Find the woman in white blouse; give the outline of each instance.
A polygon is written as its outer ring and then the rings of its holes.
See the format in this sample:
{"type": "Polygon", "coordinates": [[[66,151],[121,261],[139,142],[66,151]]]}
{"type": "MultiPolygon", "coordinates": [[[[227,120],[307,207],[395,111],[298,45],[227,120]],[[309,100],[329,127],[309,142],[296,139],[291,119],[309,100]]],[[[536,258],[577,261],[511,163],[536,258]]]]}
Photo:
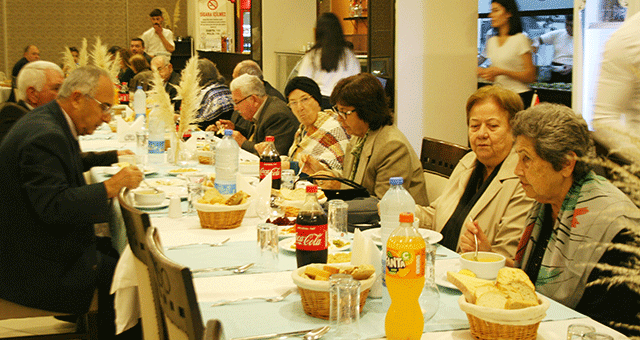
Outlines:
{"type": "Polygon", "coordinates": [[[351,44],[345,40],[340,20],[332,13],[328,12],[322,14],[317,20],[315,32],[315,45],[304,56],[298,72],[298,76],[304,76],[312,79],[317,83],[320,88],[322,96],[322,101],[321,105],[322,109],[330,109],[331,107],[329,99],[334,87],[339,80],[360,73],[361,71],[360,63],[350,48],[351,44]]]}
{"type": "Polygon", "coordinates": [[[492,0],[490,17],[492,26],[497,34],[488,39],[485,49],[485,55],[491,60],[491,66],[486,68],[478,67],[478,76],[520,94],[526,109],[531,103],[533,92],[526,84],[536,81],[536,70],[533,64],[531,43],[528,37],[522,33],[522,26],[518,8],[515,0],[492,0]]]}

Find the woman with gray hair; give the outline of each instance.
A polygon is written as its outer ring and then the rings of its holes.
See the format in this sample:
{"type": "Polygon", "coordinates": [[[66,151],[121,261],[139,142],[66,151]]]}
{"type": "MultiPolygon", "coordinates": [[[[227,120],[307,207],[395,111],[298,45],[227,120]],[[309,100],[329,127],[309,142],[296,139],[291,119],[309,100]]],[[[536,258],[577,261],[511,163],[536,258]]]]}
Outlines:
{"type": "Polygon", "coordinates": [[[204,94],[198,112],[195,117],[198,122],[199,127],[204,131],[210,125],[215,125],[216,121],[223,119],[230,119],[234,107],[230,89],[225,83],[225,78],[219,72],[215,64],[207,59],[198,59],[198,68],[200,72],[200,85],[204,94]]]}
{"type": "Polygon", "coordinates": [[[611,271],[599,265],[624,267],[627,261],[637,261],[637,257],[621,252],[619,245],[636,242],[630,232],[640,224],[640,212],[627,196],[605,179],[596,175],[582,159],[592,154],[592,144],[586,122],[569,108],[563,105],[544,103],[518,113],[512,123],[513,134],[516,139],[515,150],[519,157],[515,171],[527,195],[536,201],[527,217],[525,230],[519,244],[515,259],[515,266],[525,271],[539,292],[565,305],[609,325],[611,321],[633,324],[639,323],[636,315],[640,312],[637,294],[624,285],[605,286],[597,281],[611,275],[611,271]]]}

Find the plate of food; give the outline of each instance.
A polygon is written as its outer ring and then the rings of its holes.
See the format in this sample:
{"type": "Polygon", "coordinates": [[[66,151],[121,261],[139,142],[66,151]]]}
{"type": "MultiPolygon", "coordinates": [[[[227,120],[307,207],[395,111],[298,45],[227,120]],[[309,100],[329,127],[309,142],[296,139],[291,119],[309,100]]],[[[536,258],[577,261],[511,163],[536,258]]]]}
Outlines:
{"type": "MultiPolygon", "coordinates": [[[[328,250],[329,250],[329,253],[335,253],[350,249],[351,249],[351,241],[346,242],[338,239],[331,239],[328,250]]],[[[279,243],[279,247],[285,251],[295,253],[296,249],[295,242],[295,237],[289,237],[282,239],[279,243]]]]}
{"type": "Polygon", "coordinates": [[[201,171],[195,168],[177,168],[166,171],[168,174],[173,176],[177,176],[181,174],[192,172],[196,172],[201,171]]]}
{"type": "Polygon", "coordinates": [[[162,203],[154,205],[141,205],[136,202],[134,205],[135,208],[143,210],[154,210],[163,209],[169,206],[170,201],[169,199],[165,199],[162,203]]]}
{"type": "MultiPolygon", "coordinates": [[[[441,233],[432,230],[421,228],[419,228],[418,231],[422,236],[425,240],[431,244],[437,243],[442,240],[443,237],[441,233]]],[[[380,228],[373,228],[362,231],[363,234],[369,236],[376,245],[381,246],[381,241],[380,228]]]]}
{"type": "MultiPolygon", "coordinates": [[[[112,167],[107,167],[103,172],[105,175],[112,176],[124,168],[130,166],[131,164],[127,162],[122,162],[118,163],[115,163],[110,166],[112,167]]],[[[144,166],[143,169],[144,175],[149,175],[157,173],[157,170],[153,168],[148,166],[144,166]]]]}
{"type": "Polygon", "coordinates": [[[458,258],[452,258],[454,259],[439,260],[435,261],[435,283],[439,286],[451,289],[458,290],[456,286],[447,280],[447,271],[458,272],[461,270],[460,259],[458,258]]]}
{"type": "MultiPolygon", "coordinates": [[[[284,188],[279,190],[275,190],[271,193],[276,197],[275,203],[283,208],[286,217],[296,217],[300,209],[304,203],[306,196],[306,188],[298,188],[294,190],[284,188]]],[[[323,204],[327,201],[327,197],[321,189],[318,189],[317,194],[316,194],[319,204],[323,204]]]]}
{"type": "Polygon", "coordinates": [[[141,185],[143,188],[146,184],[157,188],[165,192],[168,197],[173,196],[177,196],[183,199],[188,197],[188,191],[186,187],[186,181],[181,179],[171,177],[173,178],[160,178],[146,179],[141,185]]]}

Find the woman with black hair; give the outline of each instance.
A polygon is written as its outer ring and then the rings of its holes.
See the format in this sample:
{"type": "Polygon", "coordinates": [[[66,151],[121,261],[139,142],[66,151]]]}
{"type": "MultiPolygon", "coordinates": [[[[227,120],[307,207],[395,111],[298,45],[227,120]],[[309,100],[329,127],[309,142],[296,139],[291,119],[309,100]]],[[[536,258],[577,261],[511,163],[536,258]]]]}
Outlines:
{"type": "Polygon", "coordinates": [[[478,67],[478,76],[520,94],[526,109],[531,103],[533,92],[526,84],[536,81],[536,70],[532,60],[532,50],[531,43],[528,37],[522,33],[522,25],[518,8],[515,0],[492,0],[490,17],[492,26],[496,34],[488,40],[485,49],[485,55],[491,60],[491,66],[486,68],[478,67]]]}
{"type": "Polygon", "coordinates": [[[308,77],[314,80],[320,86],[322,97],[322,101],[321,105],[322,109],[330,109],[329,97],[334,87],[339,80],[360,73],[361,71],[360,63],[350,48],[351,44],[345,40],[341,24],[335,14],[331,13],[323,13],[318,19],[315,32],[315,44],[302,60],[299,70],[298,75],[308,77]]]}

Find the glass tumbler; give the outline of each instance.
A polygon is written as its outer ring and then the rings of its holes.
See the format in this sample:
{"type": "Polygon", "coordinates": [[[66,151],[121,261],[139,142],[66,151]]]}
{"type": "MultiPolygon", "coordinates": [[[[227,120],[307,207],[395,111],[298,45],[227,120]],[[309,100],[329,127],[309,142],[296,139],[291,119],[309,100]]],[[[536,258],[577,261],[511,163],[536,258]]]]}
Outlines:
{"type": "Polygon", "coordinates": [[[272,271],[277,270],[278,264],[278,255],[279,251],[278,244],[279,237],[278,236],[278,228],[275,224],[267,223],[261,223],[257,225],[257,241],[258,263],[260,267],[272,271]]]}
{"type": "Polygon", "coordinates": [[[203,194],[203,185],[207,175],[203,173],[186,173],[182,175],[187,179],[188,202],[188,206],[187,213],[194,213],[194,208],[193,203],[197,201],[203,194]]]}
{"type": "Polygon", "coordinates": [[[348,204],[344,201],[339,199],[335,199],[328,202],[328,227],[330,235],[330,238],[337,238],[347,241],[347,236],[348,204]]]}
{"type": "Polygon", "coordinates": [[[334,274],[329,277],[330,291],[330,309],[329,322],[331,329],[327,335],[328,339],[347,339],[352,340],[361,338],[359,326],[360,302],[360,282],[352,278],[352,276],[347,274],[334,274]]]}
{"type": "Polygon", "coordinates": [[[567,336],[567,340],[568,340],[591,339],[587,337],[595,333],[595,328],[589,325],[581,324],[572,324],[568,327],[567,336]]]}

